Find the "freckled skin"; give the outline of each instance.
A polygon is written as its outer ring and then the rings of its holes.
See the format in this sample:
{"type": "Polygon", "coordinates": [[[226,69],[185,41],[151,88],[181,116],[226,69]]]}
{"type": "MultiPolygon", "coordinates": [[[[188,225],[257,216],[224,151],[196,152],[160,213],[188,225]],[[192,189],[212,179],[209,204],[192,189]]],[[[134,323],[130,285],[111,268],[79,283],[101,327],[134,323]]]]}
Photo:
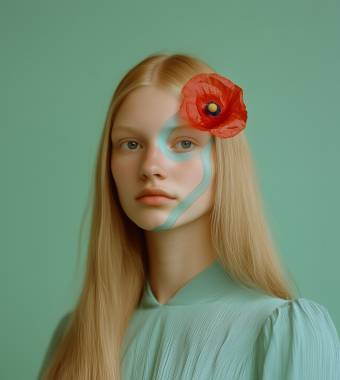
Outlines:
{"type": "Polygon", "coordinates": [[[119,135],[114,132],[113,137],[113,153],[111,159],[111,170],[117,189],[120,202],[125,213],[132,221],[145,230],[156,231],[171,229],[194,220],[210,211],[213,200],[213,187],[215,150],[213,137],[207,132],[198,130],[191,127],[179,132],[174,129],[183,123],[178,117],[179,102],[175,96],[163,90],[153,87],[141,87],[128,96],[116,116],[113,131],[116,125],[130,125],[141,130],[144,134],[142,138],[130,132],[119,135]],[[145,187],[159,187],[178,198],[174,201],[163,205],[153,206],[145,205],[135,200],[135,196],[145,187]],[[118,148],[118,142],[124,138],[124,142],[134,140],[141,148],[136,149],[118,148]],[[174,149],[183,140],[195,141],[199,144],[191,144],[192,148],[188,149],[174,149]]]}

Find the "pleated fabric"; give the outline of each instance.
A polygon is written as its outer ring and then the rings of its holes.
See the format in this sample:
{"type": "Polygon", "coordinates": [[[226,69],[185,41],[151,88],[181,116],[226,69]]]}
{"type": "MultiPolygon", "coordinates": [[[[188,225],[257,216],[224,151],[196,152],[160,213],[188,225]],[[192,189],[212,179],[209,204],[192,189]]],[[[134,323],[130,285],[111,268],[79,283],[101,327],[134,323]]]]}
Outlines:
{"type": "Polygon", "coordinates": [[[338,333],[326,308],[314,301],[303,298],[288,300],[270,296],[258,290],[250,289],[229,276],[217,259],[212,264],[192,278],[164,304],[159,303],[147,281],[142,299],[131,320],[124,340],[122,358],[122,380],[173,380],[177,379],[228,380],[340,380],[340,345],[338,333]]]}
{"type": "Polygon", "coordinates": [[[322,305],[307,299],[300,298],[276,308],[266,320],[258,337],[256,345],[257,361],[257,377],[264,380],[275,379],[340,379],[340,372],[339,343],[336,330],[328,312],[322,305]]]}

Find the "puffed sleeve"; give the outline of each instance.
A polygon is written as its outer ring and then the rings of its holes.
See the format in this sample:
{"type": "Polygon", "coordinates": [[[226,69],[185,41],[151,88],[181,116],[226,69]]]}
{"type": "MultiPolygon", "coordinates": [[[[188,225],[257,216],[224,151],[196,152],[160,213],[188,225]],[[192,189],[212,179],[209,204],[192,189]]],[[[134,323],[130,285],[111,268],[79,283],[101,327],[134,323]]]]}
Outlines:
{"type": "Polygon", "coordinates": [[[338,334],[330,315],[325,307],[311,300],[303,298],[298,298],[293,300],[289,300],[276,308],[266,319],[262,326],[256,341],[256,368],[258,380],[340,380],[340,344],[338,334]]]}

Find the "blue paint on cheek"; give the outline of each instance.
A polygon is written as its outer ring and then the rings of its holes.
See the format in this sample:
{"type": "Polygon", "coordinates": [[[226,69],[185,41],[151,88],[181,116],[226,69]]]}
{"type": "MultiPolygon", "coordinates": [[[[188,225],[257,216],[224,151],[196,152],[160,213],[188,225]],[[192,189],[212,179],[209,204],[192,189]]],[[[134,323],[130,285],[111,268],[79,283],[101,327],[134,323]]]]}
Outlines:
{"type": "MultiPolygon", "coordinates": [[[[181,202],[173,209],[164,223],[152,230],[153,231],[159,231],[168,229],[172,227],[180,216],[192,205],[195,200],[199,198],[208,187],[212,176],[211,154],[212,144],[212,135],[209,140],[200,153],[203,169],[203,177],[201,183],[181,202]]],[[[179,123],[176,114],[169,119],[167,121],[159,134],[157,144],[165,156],[176,161],[184,161],[192,158],[197,152],[174,153],[167,145],[168,137],[179,123]]]]}

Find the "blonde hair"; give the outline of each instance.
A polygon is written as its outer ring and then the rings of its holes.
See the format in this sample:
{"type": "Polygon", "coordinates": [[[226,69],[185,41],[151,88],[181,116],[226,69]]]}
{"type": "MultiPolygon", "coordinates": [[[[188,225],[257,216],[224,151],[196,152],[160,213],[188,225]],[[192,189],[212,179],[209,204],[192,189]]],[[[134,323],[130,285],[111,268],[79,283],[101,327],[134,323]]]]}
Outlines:
{"type": "MultiPolygon", "coordinates": [[[[134,224],[125,214],[120,205],[110,166],[112,150],[110,136],[114,119],[123,101],[132,91],[141,86],[155,85],[178,94],[184,83],[197,73],[215,71],[198,58],[184,54],[155,54],[146,58],[128,71],[117,86],[110,103],[97,155],[93,188],[93,196],[85,276],[81,293],[74,309],[65,320],[43,374],[42,380],[97,379],[104,380],[121,379],[121,350],[124,336],[130,319],[142,296],[147,272],[147,253],[143,230],[134,224]]],[[[211,214],[211,228],[212,240],[220,262],[228,273],[246,286],[276,297],[292,300],[294,292],[287,279],[267,227],[249,148],[246,137],[244,131],[229,139],[215,138],[216,153],[215,200],[211,214]]]]}

